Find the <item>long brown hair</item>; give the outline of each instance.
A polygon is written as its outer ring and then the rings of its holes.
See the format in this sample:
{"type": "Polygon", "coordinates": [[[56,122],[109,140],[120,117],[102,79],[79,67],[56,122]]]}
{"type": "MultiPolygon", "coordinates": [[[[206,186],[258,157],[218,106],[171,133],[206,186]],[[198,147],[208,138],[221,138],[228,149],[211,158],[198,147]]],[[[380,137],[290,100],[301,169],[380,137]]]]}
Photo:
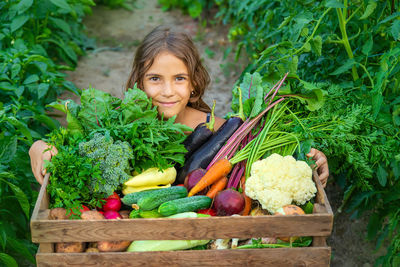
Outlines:
{"type": "Polygon", "coordinates": [[[155,58],[160,52],[167,51],[171,53],[184,62],[188,70],[191,84],[194,90],[187,105],[204,112],[210,112],[211,110],[209,106],[201,99],[210,82],[210,77],[207,71],[202,64],[197,50],[190,37],[186,33],[172,31],[170,27],[162,26],[158,26],[147,35],[137,49],[134,59],[133,66],[126,85],[126,90],[133,87],[136,82],[139,88],[143,90],[143,81],[145,73],[147,72],[153,63],[155,58]]]}

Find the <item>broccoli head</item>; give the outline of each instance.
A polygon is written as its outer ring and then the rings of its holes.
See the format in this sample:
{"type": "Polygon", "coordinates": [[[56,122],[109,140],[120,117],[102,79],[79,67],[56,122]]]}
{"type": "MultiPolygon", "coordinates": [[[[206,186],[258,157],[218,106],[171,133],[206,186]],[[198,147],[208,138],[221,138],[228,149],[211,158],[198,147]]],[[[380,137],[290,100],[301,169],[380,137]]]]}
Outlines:
{"type": "Polygon", "coordinates": [[[133,151],[128,142],[119,140],[115,142],[111,136],[98,133],[96,133],[93,138],[86,142],[81,142],[79,145],[79,153],[83,156],[93,159],[93,163],[95,164],[99,163],[100,169],[102,173],[103,182],[99,183],[96,179],[91,181],[90,185],[93,190],[106,193],[110,196],[117,188],[117,187],[129,179],[130,161],[133,157],[133,151]]]}

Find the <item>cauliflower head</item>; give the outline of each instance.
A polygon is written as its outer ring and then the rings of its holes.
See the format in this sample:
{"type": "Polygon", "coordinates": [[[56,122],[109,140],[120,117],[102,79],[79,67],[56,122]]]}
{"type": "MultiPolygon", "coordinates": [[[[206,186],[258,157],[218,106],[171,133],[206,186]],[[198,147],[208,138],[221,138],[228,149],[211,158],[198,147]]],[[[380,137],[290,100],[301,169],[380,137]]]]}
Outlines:
{"type": "Polygon", "coordinates": [[[317,191],[316,187],[312,179],[312,170],[305,161],[297,161],[291,156],[282,156],[278,154],[273,154],[265,159],[254,162],[251,168],[250,177],[247,178],[245,186],[245,194],[251,198],[258,200],[264,209],[266,209],[273,214],[280,208],[285,205],[292,204],[293,200],[296,204],[301,205],[305,203],[313,197],[317,191]]]}

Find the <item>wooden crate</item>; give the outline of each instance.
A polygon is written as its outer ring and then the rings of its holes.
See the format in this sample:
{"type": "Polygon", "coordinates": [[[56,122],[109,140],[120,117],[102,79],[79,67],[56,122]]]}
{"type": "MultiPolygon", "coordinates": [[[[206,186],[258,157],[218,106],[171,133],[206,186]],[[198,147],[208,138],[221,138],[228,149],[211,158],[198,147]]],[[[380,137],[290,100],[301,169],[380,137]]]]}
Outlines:
{"type": "Polygon", "coordinates": [[[323,188],[315,172],[314,177],[318,191],[316,196],[313,214],[302,215],[272,216],[258,216],[194,218],[182,218],[170,219],[166,218],[144,219],[100,220],[93,221],[73,220],[49,220],[48,198],[46,188],[49,176],[46,175],[37,200],[31,221],[32,242],[39,243],[39,248],[36,258],[38,266],[151,266],[161,266],[165,264],[169,266],[329,266],[331,254],[331,248],[326,245],[326,237],[331,234],[333,223],[333,213],[323,188]],[[309,247],[285,248],[243,249],[211,250],[197,250],[153,252],[55,253],[53,243],[58,242],[91,242],[100,241],[165,239],[169,240],[176,239],[181,240],[200,239],[235,238],[268,237],[271,236],[313,236],[313,244],[309,247]]]}

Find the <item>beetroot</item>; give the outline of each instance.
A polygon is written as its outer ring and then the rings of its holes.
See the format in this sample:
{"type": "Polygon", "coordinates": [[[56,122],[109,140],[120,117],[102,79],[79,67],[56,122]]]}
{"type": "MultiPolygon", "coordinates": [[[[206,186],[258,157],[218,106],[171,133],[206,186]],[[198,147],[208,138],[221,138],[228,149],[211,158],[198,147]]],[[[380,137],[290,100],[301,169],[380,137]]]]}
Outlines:
{"type": "Polygon", "coordinates": [[[116,212],[120,210],[121,206],[121,201],[119,199],[113,198],[109,198],[105,199],[106,203],[102,206],[103,211],[116,211],[116,212]]]}
{"type": "MultiPolygon", "coordinates": [[[[205,174],[206,172],[207,171],[201,168],[199,168],[192,171],[187,175],[185,179],[184,184],[188,191],[190,191],[200,180],[205,174]]],[[[206,189],[198,193],[198,195],[202,195],[206,194],[207,190],[206,189]]]]}
{"type": "Polygon", "coordinates": [[[245,202],[243,196],[238,192],[234,190],[230,189],[226,189],[226,190],[219,192],[216,196],[214,200],[214,208],[217,212],[218,217],[219,216],[230,216],[234,214],[240,214],[244,208],[245,204],[245,202]]]}
{"type": "Polygon", "coordinates": [[[122,216],[116,211],[105,211],[104,214],[105,219],[122,219],[122,216]]]}

